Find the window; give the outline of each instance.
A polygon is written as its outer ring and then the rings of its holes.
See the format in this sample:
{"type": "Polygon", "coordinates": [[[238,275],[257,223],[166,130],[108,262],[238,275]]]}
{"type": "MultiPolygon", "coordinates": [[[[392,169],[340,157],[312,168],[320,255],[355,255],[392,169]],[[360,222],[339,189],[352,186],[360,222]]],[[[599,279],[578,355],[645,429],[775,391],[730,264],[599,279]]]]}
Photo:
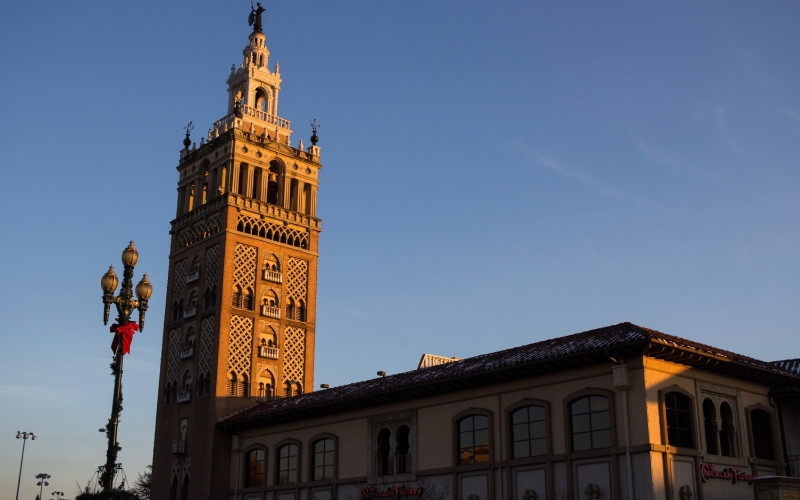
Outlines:
{"type": "Polygon", "coordinates": [[[544,407],[535,405],[521,407],[511,413],[512,458],[525,458],[544,455],[547,455],[547,444],[546,413],[544,407]]]}
{"type": "Polygon", "coordinates": [[[298,453],[299,447],[295,444],[287,444],[279,447],[278,458],[279,462],[278,477],[278,484],[283,484],[298,483],[298,453]]]}
{"type": "Polygon", "coordinates": [[[717,394],[706,394],[703,401],[703,414],[706,448],[707,454],[735,457],[739,456],[736,429],[736,420],[733,408],[735,404],[735,398],[717,394]]]}
{"type": "Polygon", "coordinates": [[[373,462],[370,473],[371,477],[378,477],[398,475],[411,475],[415,464],[414,431],[416,419],[413,414],[404,411],[403,415],[397,413],[371,419],[371,443],[370,450],[373,462]]]}
{"type": "Polygon", "coordinates": [[[396,445],[395,449],[396,461],[396,473],[401,474],[410,472],[410,461],[409,456],[410,442],[409,444],[410,429],[408,426],[404,425],[398,428],[396,435],[396,445]]]}
{"type": "Polygon", "coordinates": [[[245,487],[249,487],[264,486],[265,459],[266,455],[264,449],[255,449],[246,453],[245,458],[245,487]]]}
{"type": "Polygon", "coordinates": [[[574,400],[570,405],[572,441],[572,451],[581,451],[598,449],[611,447],[611,436],[609,412],[609,401],[607,397],[598,395],[590,395],[574,400]]]}
{"type": "Polygon", "coordinates": [[[664,404],[666,416],[667,444],[674,446],[690,448],[694,447],[692,423],[691,399],[687,396],[678,392],[670,392],[664,395],[664,404]]]}
{"type": "Polygon", "coordinates": [[[720,451],[723,456],[736,456],[734,448],[735,448],[735,434],[733,420],[733,413],[730,405],[726,402],[722,402],[720,406],[720,415],[722,423],[719,436],[720,440],[720,451]]]}
{"type": "Polygon", "coordinates": [[[471,415],[458,420],[459,464],[468,464],[485,462],[489,462],[489,418],[484,415],[471,415]]]}
{"type": "Polygon", "coordinates": [[[389,462],[390,452],[390,443],[391,431],[387,428],[383,428],[378,432],[377,441],[377,458],[378,462],[377,471],[377,475],[382,476],[389,475],[390,466],[389,462]]]}
{"type": "Polygon", "coordinates": [[[332,479],[334,475],[335,445],[334,440],[329,438],[324,438],[316,441],[313,445],[313,453],[312,480],[316,481],[328,479],[332,479]]]}
{"type": "Polygon", "coordinates": [[[767,411],[760,409],[755,409],[750,412],[751,430],[751,437],[753,445],[753,452],[756,457],[761,459],[774,460],[775,458],[773,443],[772,426],[772,417],[767,411]]]}

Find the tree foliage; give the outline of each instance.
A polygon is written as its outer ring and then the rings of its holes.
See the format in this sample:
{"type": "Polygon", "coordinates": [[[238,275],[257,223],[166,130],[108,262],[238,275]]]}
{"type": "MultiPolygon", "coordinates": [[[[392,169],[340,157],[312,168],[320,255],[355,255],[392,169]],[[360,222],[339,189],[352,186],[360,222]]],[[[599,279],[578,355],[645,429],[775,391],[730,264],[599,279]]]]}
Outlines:
{"type": "Polygon", "coordinates": [[[132,491],[142,500],[150,500],[151,496],[152,465],[148,465],[144,473],[139,473],[137,478],[133,486],[132,491]]]}
{"type": "Polygon", "coordinates": [[[75,497],[75,500],[141,500],[140,497],[132,492],[121,490],[113,490],[107,493],[106,492],[90,493],[89,492],[83,493],[75,497]]]}

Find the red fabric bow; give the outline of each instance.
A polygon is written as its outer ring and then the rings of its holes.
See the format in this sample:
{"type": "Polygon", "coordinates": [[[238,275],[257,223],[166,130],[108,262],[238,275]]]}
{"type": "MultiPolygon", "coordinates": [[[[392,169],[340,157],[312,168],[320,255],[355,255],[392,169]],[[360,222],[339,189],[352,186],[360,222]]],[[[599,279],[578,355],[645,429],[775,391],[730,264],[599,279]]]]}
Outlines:
{"type": "Polygon", "coordinates": [[[131,321],[124,325],[113,324],[110,328],[111,332],[115,333],[111,346],[111,350],[116,353],[117,348],[121,341],[122,345],[123,354],[130,354],[130,347],[134,333],[140,328],[135,321],[131,321]]]}

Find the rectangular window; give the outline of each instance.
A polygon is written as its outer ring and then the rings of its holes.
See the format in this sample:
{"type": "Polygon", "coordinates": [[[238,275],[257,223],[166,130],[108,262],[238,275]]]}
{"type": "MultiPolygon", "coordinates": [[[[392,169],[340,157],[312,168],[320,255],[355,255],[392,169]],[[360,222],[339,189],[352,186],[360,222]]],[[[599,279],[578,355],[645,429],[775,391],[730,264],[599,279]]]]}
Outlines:
{"type": "Polygon", "coordinates": [[[489,420],[487,416],[481,415],[471,415],[460,420],[458,425],[459,431],[459,464],[465,464],[487,462],[489,461],[489,420]]]}
{"type": "Polygon", "coordinates": [[[326,438],[315,441],[313,448],[314,452],[313,459],[313,481],[328,479],[332,479],[334,474],[334,463],[335,445],[333,439],[326,438]]]}
{"type": "Polygon", "coordinates": [[[611,435],[610,430],[609,407],[608,398],[597,395],[592,395],[577,399],[570,404],[571,416],[572,451],[583,451],[610,447],[610,441],[611,435]]]}
{"type": "Polygon", "coordinates": [[[278,484],[288,484],[298,482],[298,446],[294,444],[288,444],[283,446],[279,450],[279,471],[278,484]]]}

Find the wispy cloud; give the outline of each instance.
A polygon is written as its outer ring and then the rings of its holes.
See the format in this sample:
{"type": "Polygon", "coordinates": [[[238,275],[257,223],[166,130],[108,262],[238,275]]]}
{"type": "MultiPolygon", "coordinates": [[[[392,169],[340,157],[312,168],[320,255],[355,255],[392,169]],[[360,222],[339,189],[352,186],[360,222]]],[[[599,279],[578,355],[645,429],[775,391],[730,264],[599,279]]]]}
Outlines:
{"type": "Polygon", "coordinates": [[[778,112],[796,120],[800,120],[800,111],[787,105],[778,109],[778,112]]]}
{"type": "Polygon", "coordinates": [[[671,215],[672,211],[644,198],[632,194],[612,186],[590,176],[574,170],[547,156],[538,156],[536,160],[538,164],[543,166],[560,175],[573,180],[609,198],[671,215]]]}
{"type": "Polygon", "coordinates": [[[670,152],[662,149],[637,136],[634,140],[637,148],[650,162],[667,167],[671,172],[684,173],[696,178],[717,178],[717,174],[696,165],[695,163],[678,158],[670,152]]]}

